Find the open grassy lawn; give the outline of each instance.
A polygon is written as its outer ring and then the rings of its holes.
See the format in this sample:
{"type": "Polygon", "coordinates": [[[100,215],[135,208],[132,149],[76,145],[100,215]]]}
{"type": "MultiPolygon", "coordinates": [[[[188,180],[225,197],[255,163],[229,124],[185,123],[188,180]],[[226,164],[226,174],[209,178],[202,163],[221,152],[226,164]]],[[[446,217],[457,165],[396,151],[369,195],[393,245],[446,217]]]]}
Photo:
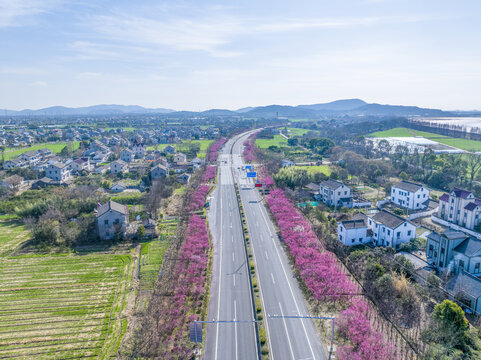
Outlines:
{"type": "Polygon", "coordinates": [[[314,166],[295,166],[293,167],[307,170],[310,174],[314,174],[319,172],[324,174],[327,176],[329,176],[331,174],[331,170],[328,165],[318,165],[314,166]]]}
{"type": "MultiPolygon", "coordinates": [[[[56,142],[54,143],[41,143],[33,145],[29,147],[19,149],[17,148],[7,148],[4,153],[5,161],[10,160],[27,151],[34,150],[38,150],[42,148],[47,148],[56,153],[60,153],[67,144],[67,142],[56,142]]],[[[73,148],[74,150],[78,149],[80,142],[76,141],[73,144],[73,148]]]]}
{"type": "Polygon", "coordinates": [[[256,146],[263,149],[267,148],[273,145],[276,146],[287,146],[287,139],[286,139],[280,135],[273,135],[275,136],[271,139],[256,139],[256,146]]]}
{"type": "MultiPolygon", "coordinates": [[[[157,148],[161,151],[166,147],[169,145],[171,145],[175,147],[177,151],[181,152],[188,148],[188,144],[191,143],[196,143],[200,144],[200,152],[198,153],[198,157],[201,158],[205,158],[208,146],[215,140],[184,140],[182,143],[178,144],[158,144],[157,148]]],[[[153,150],[157,149],[155,145],[152,145],[147,147],[147,150],[153,150]]]]}
{"type": "Polygon", "coordinates": [[[396,128],[384,131],[376,132],[368,135],[375,137],[407,137],[422,136],[426,138],[440,143],[446,145],[455,147],[463,150],[476,152],[477,151],[481,151],[481,141],[470,140],[459,138],[448,137],[434,133],[420,131],[400,127],[402,128],[396,128]]]}

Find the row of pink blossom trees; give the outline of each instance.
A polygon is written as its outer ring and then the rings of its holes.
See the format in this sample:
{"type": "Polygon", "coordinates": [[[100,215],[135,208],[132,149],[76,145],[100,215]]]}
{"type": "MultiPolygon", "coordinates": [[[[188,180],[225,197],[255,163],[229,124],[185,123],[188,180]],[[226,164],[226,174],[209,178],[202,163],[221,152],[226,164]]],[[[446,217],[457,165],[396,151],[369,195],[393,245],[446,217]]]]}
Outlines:
{"type": "Polygon", "coordinates": [[[201,209],[204,205],[206,196],[210,189],[210,185],[201,185],[197,187],[197,188],[193,193],[190,200],[190,211],[195,211],[201,209]]]}
{"type": "Polygon", "coordinates": [[[214,165],[208,165],[205,170],[202,178],[203,182],[208,182],[216,178],[217,167],[214,165]]]}
{"type": "MultiPolygon", "coordinates": [[[[257,160],[255,149],[255,140],[256,132],[255,134],[250,135],[247,140],[243,143],[244,147],[243,155],[245,160],[248,162],[256,162],[257,160]]],[[[258,177],[258,181],[263,184],[264,184],[268,187],[272,186],[274,183],[273,179],[267,172],[264,167],[257,168],[258,177]]]]}
{"type": "Polygon", "coordinates": [[[222,138],[220,139],[210,146],[208,156],[208,160],[211,162],[213,162],[217,160],[218,152],[225,143],[226,143],[227,139],[226,138],[222,138]]]}
{"type": "Polygon", "coordinates": [[[368,316],[369,304],[357,297],[360,291],[357,285],[350,280],[337,260],[334,254],[324,249],[309,223],[286,196],[283,190],[276,188],[266,197],[267,204],[276,220],[280,231],[281,238],[287,245],[302,279],[316,300],[322,300],[326,302],[335,302],[345,304],[346,309],[342,311],[338,320],[338,332],[347,339],[350,345],[342,346],[338,349],[338,358],[345,360],[377,360],[394,358],[394,347],[388,343],[381,334],[373,328],[368,316]]]}
{"type": "Polygon", "coordinates": [[[185,240],[178,254],[178,258],[174,272],[176,281],[174,290],[169,302],[162,309],[159,319],[160,332],[163,336],[160,346],[160,359],[184,359],[193,358],[192,345],[186,340],[189,324],[198,319],[198,315],[195,314],[196,310],[201,309],[204,297],[208,258],[209,238],[205,220],[196,214],[192,214],[185,232],[185,240]]]}

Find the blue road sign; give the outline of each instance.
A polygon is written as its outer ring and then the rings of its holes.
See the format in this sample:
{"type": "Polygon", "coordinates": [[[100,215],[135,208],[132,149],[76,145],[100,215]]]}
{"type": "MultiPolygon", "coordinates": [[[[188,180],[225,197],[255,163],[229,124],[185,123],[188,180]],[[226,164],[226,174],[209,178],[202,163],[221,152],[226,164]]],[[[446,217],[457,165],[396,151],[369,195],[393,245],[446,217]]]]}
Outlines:
{"type": "Polygon", "coordinates": [[[251,165],[246,165],[245,168],[247,169],[251,169],[251,165]]]}
{"type": "Polygon", "coordinates": [[[256,172],[247,172],[247,177],[249,178],[250,177],[254,177],[255,179],[256,175],[256,172]]]}
{"type": "Polygon", "coordinates": [[[191,342],[202,343],[203,336],[202,335],[202,324],[200,323],[193,323],[191,324],[190,325],[190,340],[191,342]]]}

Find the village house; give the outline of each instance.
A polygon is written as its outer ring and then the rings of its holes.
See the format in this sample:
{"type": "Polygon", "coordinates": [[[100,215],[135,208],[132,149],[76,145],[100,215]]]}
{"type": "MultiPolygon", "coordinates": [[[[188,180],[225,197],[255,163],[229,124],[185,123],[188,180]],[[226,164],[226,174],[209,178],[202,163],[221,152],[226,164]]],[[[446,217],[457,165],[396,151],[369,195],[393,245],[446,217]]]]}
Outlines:
{"type": "Polygon", "coordinates": [[[82,172],[83,170],[88,171],[92,170],[92,167],[90,162],[90,158],[86,157],[84,158],[79,158],[74,160],[69,164],[73,172],[78,173],[82,172]]]}
{"type": "Polygon", "coordinates": [[[348,186],[339,181],[329,179],[320,183],[319,197],[322,202],[329,206],[342,207],[352,207],[352,189],[348,186]]]}
{"type": "Polygon", "coordinates": [[[123,173],[128,171],[128,166],[124,161],[120,160],[115,160],[117,161],[113,161],[110,165],[110,170],[112,174],[114,174],[123,173]]]}
{"type": "Polygon", "coordinates": [[[475,314],[481,314],[481,281],[479,278],[461,270],[450,279],[446,283],[444,287],[452,296],[452,299],[454,299],[462,304],[475,314]]]}
{"type": "Polygon", "coordinates": [[[176,153],[174,156],[174,162],[178,164],[183,163],[185,163],[187,160],[187,156],[185,154],[181,153],[176,153]]]}
{"type": "Polygon", "coordinates": [[[354,216],[351,220],[343,221],[338,224],[338,228],[337,233],[339,242],[347,246],[351,246],[368,243],[372,241],[372,231],[369,231],[366,216],[358,214],[354,216]]]}
{"type": "Polygon", "coordinates": [[[391,193],[391,197],[390,201],[394,204],[411,210],[419,210],[427,208],[429,201],[430,190],[423,185],[403,180],[397,184],[392,186],[391,193]]]}
{"type": "Polygon", "coordinates": [[[481,200],[474,197],[473,193],[469,191],[457,188],[454,188],[449,194],[445,193],[439,199],[439,203],[438,216],[439,218],[448,222],[453,223],[471,230],[474,230],[479,224],[481,220],[480,218],[481,208],[481,200]]]}
{"type": "Polygon", "coordinates": [[[124,184],[120,183],[115,183],[110,189],[111,192],[114,193],[119,193],[123,192],[127,188],[124,184]]]}
{"type": "Polygon", "coordinates": [[[167,145],[163,150],[164,153],[168,154],[172,154],[172,155],[176,153],[176,151],[175,147],[171,145],[167,145]]]}
{"type": "Polygon", "coordinates": [[[146,149],[144,144],[140,141],[137,138],[133,143],[131,147],[131,149],[136,157],[140,158],[144,158],[146,149]]]}
{"type": "Polygon", "coordinates": [[[59,182],[61,183],[65,181],[70,179],[71,175],[71,172],[67,164],[59,162],[55,162],[51,164],[46,168],[46,177],[59,182]]]}
{"type": "Polygon", "coordinates": [[[153,167],[150,172],[151,179],[158,179],[167,175],[168,175],[168,170],[165,166],[161,165],[156,165],[158,166],[153,167]]]}
{"type": "Polygon", "coordinates": [[[408,242],[416,237],[416,225],[407,220],[386,210],[382,210],[374,214],[367,215],[360,213],[354,216],[352,220],[341,222],[338,226],[338,240],[345,245],[349,246],[372,242],[374,246],[389,246],[399,250],[400,245],[408,242]]]}
{"type": "Polygon", "coordinates": [[[27,167],[28,165],[28,163],[21,159],[17,158],[15,159],[9,160],[5,162],[4,162],[3,166],[4,170],[7,170],[13,168],[18,168],[27,167]]]}
{"type": "Polygon", "coordinates": [[[455,272],[462,270],[477,275],[481,275],[481,240],[468,235],[460,231],[449,229],[441,233],[433,232],[427,236],[426,254],[429,262],[441,272],[447,270],[451,272],[455,272]]]}
{"type": "Polygon", "coordinates": [[[125,162],[128,163],[133,161],[135,156],[134,152],[132,150],[128,149],[124,149],[120,154],[120,159],[125,162]]]}
{"type": "Polygon", "coordinates": [[[182,184],[186,184],[190,181],[191,175],[184,173],[185,174],[176,175],[176,181],[182,184]]]}
{"type": "Polygon", "coordinates": [[[127,205],[123,205],[110,200],[110,201],[105,204],[98,207],[95,211],[95,219],[97,231],[101,240],[109,240],[118,237],[122,237],[125,235],[129,221],[129,213],[127,205]]]}

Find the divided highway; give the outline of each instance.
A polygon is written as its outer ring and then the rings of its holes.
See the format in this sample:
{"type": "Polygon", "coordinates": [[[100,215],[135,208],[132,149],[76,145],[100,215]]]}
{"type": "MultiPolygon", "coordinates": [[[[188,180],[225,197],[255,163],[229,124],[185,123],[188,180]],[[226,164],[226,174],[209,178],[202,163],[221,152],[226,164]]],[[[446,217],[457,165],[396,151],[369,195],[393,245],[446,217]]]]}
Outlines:
{"type": "MultiPolygon", "coordinates": [[[[208,218],[214,240],[214,259],[208,320],[236,320],[249,321],[253,320],[253,307],[249,284],[248,264],[245,257],[242,229],[235,192],[234,181],[238,183],[247,221],[250,239],[252,244],[263,305],[271,359],[276,360],[292,359],[299,360],[322,360],[327,359],[317,330],[311,319],[270,319],[268,315],[309,315],[305,300],[291,269],[286,256],[260,196],[253,186],[252,180],[245,177],[245,173],[240,170],[244,164],[242,157],[243,143],[251,133],[246,133],[234,137],[227,142],[219,158],[218,184],[212,195],[208,218]]],[[[256,336],[254,324],[250,322],[233,324],[234,323],[208,324],[204,359],[209,360],[240,359],[253,360],[258,359],[256,336]]]]}
{"type": "Polygon", "coordinates": [[[233,162],[235,177],[239,185],[242,201],[246,215],[250,239],[253,247],[259,282],[263,300],[263,306],[267,321],[267,329],[272,359],[293,359],[304,360],[311,359],[322,360],[327,358],[317,330],[311,319],[270,319],[268,315],[293,316],[304,316],[309,314],[306,302],[292,271],[273,224],[258,192],[253,186],[252,180],[245,177],[244,173],[238,169],[244,165],[242,157],[242,145],[249,135],[243,135],[235,144],[233,150],[233,162]]]}
{"type": "MultiPolygon", "coordinates": [[[[214,258],[209,307],[208,320],[233,320],[248,321],[254,319],[249,280],[249,269],[246,260],[239,209],[236,197],[232,172],[232,166],[231,151],[235,138],[228,141],[219,157],[218,183],[211,199],[211,205],[208,215],[209,222],[214,240],[214,258]]],[[[254,323],[232,323],[208,324],[204,359],[213,360],[232,360],[257,359],[257,344],[254,323]]]]}

